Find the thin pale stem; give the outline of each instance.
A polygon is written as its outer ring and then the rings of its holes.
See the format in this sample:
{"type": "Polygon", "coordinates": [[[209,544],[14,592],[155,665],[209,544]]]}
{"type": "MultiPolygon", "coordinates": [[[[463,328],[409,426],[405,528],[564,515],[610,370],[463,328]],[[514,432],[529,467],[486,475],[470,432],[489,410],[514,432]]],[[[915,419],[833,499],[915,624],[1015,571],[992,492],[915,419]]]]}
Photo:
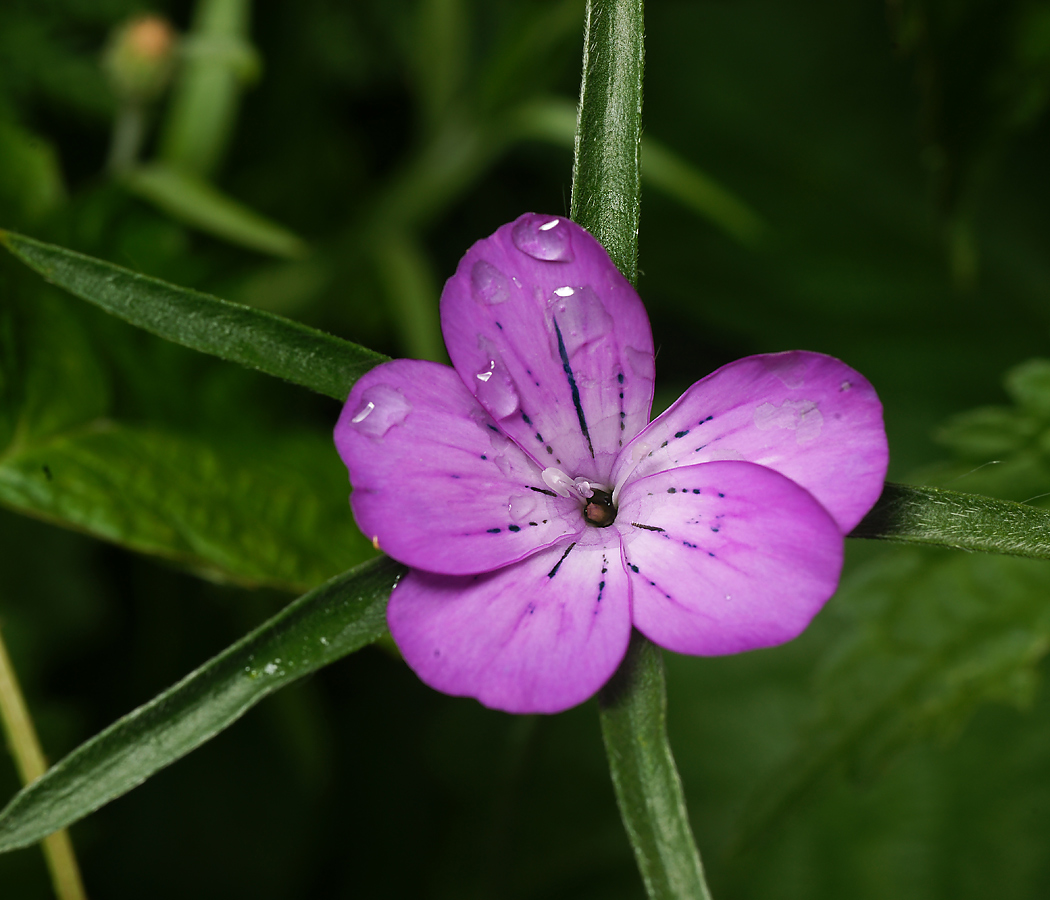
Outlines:
{"type": "MultiPolygon", "coordinates": [[[[0,718],[22,782],[27,784],[39,778],[48,768],[1,633],[0,634],[0,718]]],[[[42,840],[42,847],[56,895],[61,900],[86,900],[86,895],[68,831],[62,830],[52,834],[42,840]]]]}

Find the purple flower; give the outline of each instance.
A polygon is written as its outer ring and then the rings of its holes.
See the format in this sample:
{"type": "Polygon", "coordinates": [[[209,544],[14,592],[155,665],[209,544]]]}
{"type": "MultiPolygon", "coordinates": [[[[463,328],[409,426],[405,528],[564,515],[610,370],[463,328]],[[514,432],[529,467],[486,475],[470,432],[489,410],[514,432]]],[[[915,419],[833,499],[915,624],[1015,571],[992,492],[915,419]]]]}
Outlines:
{"type": "Polygon", "coordinates": [[[870,383],[843,363],[825,355],[798,351],[749,357],[727,365],[698,382],[656,420],[649,422],[654,380],[653,340],[643,303],[594,238],[567,219],[528,213],[471,247],[441,294],[441,322],[453,369],[426,361],[395,360],[369,371],[353,388],[334,432],[353,485],[352,507],[358,525],[382,550],[411,568],[390,597],[387,622],[404,659],[426,684],[449,694],[472,696],[488,706],[519,713],[561,711],[587,699],[607,681],[625,655],[632,625],[663,648],[687,654],[717,655],[779,644],[799,634],[838,586],[844,538],[880,495],[888,456],[880,403],[870,383]]]}

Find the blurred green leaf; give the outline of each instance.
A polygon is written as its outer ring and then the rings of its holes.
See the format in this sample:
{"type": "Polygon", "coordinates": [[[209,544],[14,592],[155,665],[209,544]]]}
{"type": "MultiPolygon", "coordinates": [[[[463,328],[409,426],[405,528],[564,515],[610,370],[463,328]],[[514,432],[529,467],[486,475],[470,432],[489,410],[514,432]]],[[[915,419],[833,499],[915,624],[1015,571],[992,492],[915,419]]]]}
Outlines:
{"type": "Polygon", "coordinates": [[[150,278],[115,265],[13,233],[0,231],[0,241],[16,256],[51,282],[127,321],[171,341],[283,378],[341,401],[345,399],[358,376],[387,358],[367,349],[284,318],[150,278]]]}
{"type": "Polygon", "coordinates": [[[99,360],[80,327],[44,289],[33,296],[28,310],[5,302],[0,320],[4,342],[17,349],[17,356],[5,357],[0,397],[0,502],[12,509],[96,536],[135,550],[175,561],[215,580],[301,591],[374,554],[372,547],[354,527],[345,501],[350,486],[328,437],[309,434],[275,436],[262,447],[232,432],[220,441],[179,433],[163,426],[131,425],[109,419],[109,388],[99,360]]]}
{"type": "Polygon", "coordinates": [[[133,788],[224,730],[270,693],[377,640],[386,632],[385,611],[388,595],[405,569],[384,556],[336,577],[302,597],[166,691],[90,739],[17,794],[0,814],[0,852],[27,846],[54,831],[71,824],[133,788]]]}
{"type": "Polygon", "coordinates": [[[242,84],[257,74],[260,63],[248,40],[250,0],[197,0],[192,29],[183,45],[184,57],[182,67],[177,75],[161,141],[160,158],[174,166],[201,176],[209,176],[218,167],[233,131],[242,84]]]}
{"type": "Polygon", "coordinates": [[[448,362],[439,322],[439,286],[433,268],[423,248],[407,232],[391,230],[376,237],[373,252],[373,259],[398,326],[407,357],[448,362]]]}
{"type": "Polygon", "coordinates": [[[1032,561],[902,550],[866,565],[845,582],[830,607],[846,618],[844,631],[823,666],[816,685],[816,713],[797,747],[754,793],[741,827],[740,843],[756,838],[796,804],[831,771],[844,768],[858,778],[871,778],[904,748],[922,739],[954,737],[977,707],[992,700],[1026,707],[1034,697],[1038,664],[1050,648],[1050,567],[1032,561]]]}
{"type": "Polygon", "coordinates": [[[463,0],[419,0],[416,13],[416,50],[413,56],[417,91],[420,96],[426,121],[432,125],[442,117],[458,94],[464,80],[469,49],[467,39],[471,31],[463,0]]]}
{"type": "MultiPolygon", "coordinates": [[[[766,226],[760,217],[741,200],[711,177],[650,136],[643,136],[641,144],[641,169],[643,182],[668,196],[709,221],[743,244],[752,244],[760,238],[766,226]]],[[[573,147],[576,125],[576,108],[568,101],[556,98],[543,98],[525,103],[512,114],[510,121],[517,137],[541,140],[568,147],[573,147]]]]}
{"type": "Polygon", "coordinates": [[[237,245],[276,256],[297,259],[306,255],[309,249],[306,243],[292,232],[221,192],[206,180],[190,172],[165,163],[156,163],[133,168],[120,174],[120,182],[138,196],[150,202],[180,222],[237,245]]]}
{"type": "Polygon", "coordinates": [[[58,206],[65,197],[65,189],[58,159],[50,142],[0,119],[0,211],[10,222],[31,223],[39,220],[58,206]]]}

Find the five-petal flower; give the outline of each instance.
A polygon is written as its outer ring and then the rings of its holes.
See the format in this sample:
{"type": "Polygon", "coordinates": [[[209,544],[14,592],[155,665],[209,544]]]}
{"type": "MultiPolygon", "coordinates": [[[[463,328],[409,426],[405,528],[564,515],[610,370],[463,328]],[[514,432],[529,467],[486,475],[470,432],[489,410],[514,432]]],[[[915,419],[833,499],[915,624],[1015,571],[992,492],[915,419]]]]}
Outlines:
{"type": "Polygon", "coordinates": [[[387,623],[407,663],[430,686],[512,712],[556,712],[584,701],[604,684],[624,657],[632,626],[663,647],[686,654],[722,654],[779,644],[798,635],[838,586],[844,538],[880,495],[888,458],[881,405],[870,383],[842,362],[819,353],[791,352],[749,357],[723,367],[690,387],[667,411],[649,423],[654,377],[653,341],[643,303],[592,236],[567,219],[528,213],[471,247],[441,295],[441,324],[453,368],[407,359],[382,364],[357,381],[335,429],[335,440],[353,483],[352,507],[360,529],[388,554],[411,568],[391,595],[387,623]]]}

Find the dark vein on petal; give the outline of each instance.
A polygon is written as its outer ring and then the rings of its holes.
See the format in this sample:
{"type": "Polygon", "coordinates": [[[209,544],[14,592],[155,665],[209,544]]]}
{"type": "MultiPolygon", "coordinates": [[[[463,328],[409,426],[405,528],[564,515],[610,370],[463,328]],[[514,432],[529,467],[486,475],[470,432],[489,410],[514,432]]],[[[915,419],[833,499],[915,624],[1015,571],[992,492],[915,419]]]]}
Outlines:
{"type": "Polygon", "coordinates": [[[572,542],[568,547],[565,552],[548,574],[547,578],[553,578],[570,551],[576,546],[576,542],[572,542]]]}
{"type": "Polygon", "coordinates": [[[578,387],[570,364],[562,335],[556,319],[553,322],[557,336],[559,353],[562,361],[564,371],[567,377],[578,418],[582,431],[587,441],[590,454],[594,459],[594,450],[582,406],[578,387]]]}

